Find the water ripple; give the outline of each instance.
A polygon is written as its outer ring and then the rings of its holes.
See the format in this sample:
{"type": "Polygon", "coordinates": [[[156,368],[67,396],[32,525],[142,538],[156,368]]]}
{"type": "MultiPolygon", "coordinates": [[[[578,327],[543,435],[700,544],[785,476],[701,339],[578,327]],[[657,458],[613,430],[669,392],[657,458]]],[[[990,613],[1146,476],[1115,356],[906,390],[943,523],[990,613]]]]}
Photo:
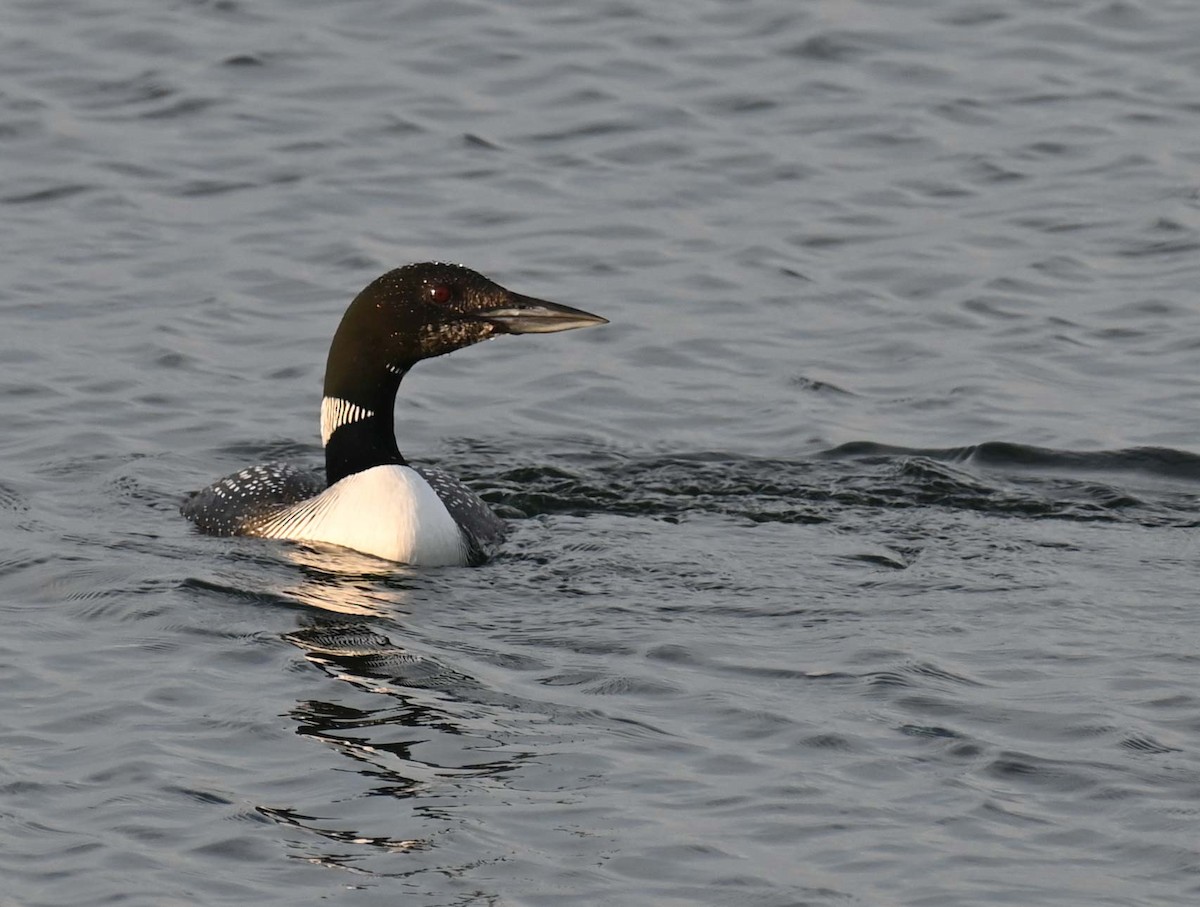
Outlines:
{"type": "Polygon", "coordinates": [[[798,3],[588,4],[183,2],[60,1],[10,4],[1,33],[2,242],[0,644],[0,901],[27,904],[291,904],[327,899],[434,904],[1194,904],[1196,800],[1200,795],[1195,584],[1200,348],[1195,130],[1200,19],[1193,3],[798,3]],[[513,523],[499,560],[479,570],[412,570],[329,548],[197,536],[176,512],[181,495],[247,463],[283,458],[317,466],[322,363],[339,313],[363,284],[397,263],[434,257],[463,261],[518,289],[608,315],[605,331],[497,341],[414,369],[396,411],[404,455],[460,474],[513,523]]]}

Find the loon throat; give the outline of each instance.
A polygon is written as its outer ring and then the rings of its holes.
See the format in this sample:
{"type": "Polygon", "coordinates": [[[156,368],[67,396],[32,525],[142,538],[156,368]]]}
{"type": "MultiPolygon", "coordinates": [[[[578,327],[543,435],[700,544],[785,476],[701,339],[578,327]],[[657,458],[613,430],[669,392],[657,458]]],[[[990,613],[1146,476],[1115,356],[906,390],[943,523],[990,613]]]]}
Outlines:
{"type": "Polygon", "coordinates": [[[323,482],[311,472],[279,463],[248,467],[190,496],[181,511],[203,531],[216,535],[246,535],[339,545],[410,565],[475,564],[485,561],[504,538],[505,524],[466,486],[441,470],[408,464],[399,451],[394,432],[394,399],[404,376],[416,363],[504,334],[551,333],[606,323],[606,319],[571,307],[517,294],[462,266],[428,261],[390,271],[369,284],[349,305],[335,333],[327,360],[319,423],[326,462],[323,482]]]}
{"type": "Polygon", "coordinates": [[[334,431],[343,426],[375,417],[374,412],[349,401],[335,397],[323,397],[320,415],[322,446],[327,446],[334,431]]]}

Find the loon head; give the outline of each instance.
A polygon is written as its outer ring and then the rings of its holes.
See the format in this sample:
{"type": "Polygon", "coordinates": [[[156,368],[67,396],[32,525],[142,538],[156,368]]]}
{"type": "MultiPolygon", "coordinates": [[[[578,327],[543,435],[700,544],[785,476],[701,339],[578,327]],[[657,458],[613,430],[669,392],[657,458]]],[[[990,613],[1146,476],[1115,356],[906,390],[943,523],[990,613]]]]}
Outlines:
{"type": "Polygon", "coordinates": [[[439,356],[502,334],[549,333],[608,323],[607,319],[571,307],[518,294],[461,265],[427,261],[398,268],[379,277],[360,292],[348,308],[334,336],[327,362],[322,410],[322,434],[326,449],[326,471],[329,484],[357,471],[385,463],[403,463],[394,439],[392,409],[401,378],[419,361],[439,356]]]}
{"type": "Polygon", "coordinates": [[[429,262],[405,266],[386,273],[367,286],[349,306],[334,337],[327,364],[325,395],[353,389],[352,384],[381,379],[373,371],[401,375],[421,360],[438,356],[502,334],[549,333],[607,323],[606,319],[578,309],[514,293],[474,271],[456,264],[429,262]]]}

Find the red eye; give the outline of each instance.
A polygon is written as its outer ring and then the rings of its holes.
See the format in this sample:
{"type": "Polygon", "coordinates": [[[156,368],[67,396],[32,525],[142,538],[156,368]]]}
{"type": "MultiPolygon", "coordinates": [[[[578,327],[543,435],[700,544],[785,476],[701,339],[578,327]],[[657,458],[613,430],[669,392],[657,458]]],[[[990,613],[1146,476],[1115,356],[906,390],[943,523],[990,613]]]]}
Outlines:
{"type": "Polygon", "coordinates": [[[428,286],[426,291],[429,299],[435,303],[442,304],[450,301],[453,294],[451,289],[448,285],[441,283],[435,283],[428,286]]]}

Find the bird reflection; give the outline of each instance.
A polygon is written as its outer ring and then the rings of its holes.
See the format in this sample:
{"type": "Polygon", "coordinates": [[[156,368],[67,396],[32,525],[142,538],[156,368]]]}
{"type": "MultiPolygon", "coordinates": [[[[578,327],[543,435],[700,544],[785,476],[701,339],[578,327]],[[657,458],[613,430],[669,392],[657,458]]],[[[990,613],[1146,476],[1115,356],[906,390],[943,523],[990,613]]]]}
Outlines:
{"type": "Polygon", "coordinates": [[[496,787],[496,779],[516,770],[529,756],[510,747],[514,722],[509,714],[522,707],[511,697],[488,689],[475,678],[442,660],[443,653],[421,652],[422,642],[408,639],[403,623],[416,596],[425,599],[439,581],[437,571],[416,571],[344,550],[288,546],[287,555],[298,570],[276,589],[274,598],[302,606],[301,625],[281,638],[301,651],[307,662],[336,682],[323,697],[300,700],[286,714],[299,738],[322,745],[346,760],[351,773],[337,772],[314,783],[313,790],[299,802],[258,806],[259,815],[308,834],[294,843],[297,858],[317,865],[373,874],[392,874],[401,869],[393,863],[399,853],[416,859],[422,852],[439,867],[459,859],[454,847],[429,855],[448,833],[460,829],[462,812],[451,808],[496,787]]]}
{"type": "Polygon", "coordinates": [[[280,550],[292,564],[299,568],[302,578],[300,582],[286,585],[279,590],[281,595],[307,607],[343,615],[385,617],[395,617],[405,613],[409,585],[421,577],[419,569],[396,564],[336,546],[282,545],[280,550]]]}

